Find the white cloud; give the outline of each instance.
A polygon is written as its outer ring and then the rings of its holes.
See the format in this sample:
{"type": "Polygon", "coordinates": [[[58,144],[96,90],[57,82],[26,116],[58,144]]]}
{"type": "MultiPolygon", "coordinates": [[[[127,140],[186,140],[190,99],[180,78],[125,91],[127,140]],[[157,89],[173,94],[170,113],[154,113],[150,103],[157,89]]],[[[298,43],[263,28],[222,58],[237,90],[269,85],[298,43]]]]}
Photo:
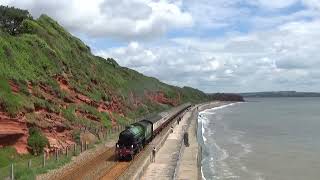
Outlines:
{"type": "Polygon", "coordinates": [[[320,38],[320,21],[300,21],[287,23],[282,25],[271,31],[263,31],[252,33],[245,35],[234,35],[218,39],[180,38],[173,38],[169,46],[167,43],[153,47],[149,47],[139,44],[130,43],[127,47],[106,50],[107,54],[119,60],[120,64],[134,68],[148,75],[157,77],[166,82],[174,83],[176,85],[187,85],[197,87],[208,92],[217,91],[227,91],[231,92],[263,90],[291,90],[291,89],[316,91],[320,86],[320,80],[313,77],[320,77],[320,56],[319,51],[320,43],[316,40],[320,38]],[[131,48],[135,47],[134,55],[129,53],[131,48]],[[146,52],[150,52],[153,56],[147,57],[146,52]],[[122,53],[117,53],[120,49],[122,53]],[[135,66],[141,62],[140,66],[135,66]],[[133,62],[131,65],[127,62],[133,62]]]}
{"type": "Polygon", "coordinates": [[[76,32],[84,33],[90,36],[99,37],[115,37],[124,39],[127,38],[149,38],[161,36],[169,30],[175,28],[191,27],[193,23],[192,17],[188,12],[183,12],[179,6],[174,3],[171,3],[165,0],[156,1],[148,0],[93,0],[89,1],[83,0],[71,0],[67,1],[63,0],[48,1],[34,0],[36,1],[6,0],[4,1],[0,1],[0,4],[10,5],[29,10],[36,17],[43,13],[47,14],[54,18],[71,31],[76,32]]]}
{"type": "Polygon", "coordinates": [[[257,5],[262,7],[263,8],[276,9],[281,8],[285,8],[294,4],[295,3],[296,3],[300,0],[255,0],[251,3],[253,3],[257,5]]]}
{"type": "Polygon", "coordinates": [[[243,1],[241,0],[231,0],[233,1],[219,0],[184,0],[184,4],[187,10],[191,13],[194,18],[196,26],[195,28],[212,28],[217,29],[230,26],[236,19],[242,17],[246,17],[248,13],[246,8],[239,7],[238,4],[243,1]]]}
{"type": "Polygon", "coordinates": [[[302,0],[303,3],[307,6],[313,9],[315,9],[319,10],[320,8],[320,1],[318,0],[302,0]]]}
{"type": "Polygon", "coordinates": [[[154,76],[165,82],[181,86],[186,85],[200,88],[208,92],[221,91],[237,92],[242,91],[287,90],[297,90],[318,91],[320,87],[320,41],[316,41],[320,38],[320,0],[236,0],[230,1],[220,0],[101,0],[83,1],[85,0],[55,1],[36,1],[0,0],[0,3],[16,5],[21,8],[27,8],[36,16],[44,12],[57,19],[66,27],[71,30],[98,37],[114,37],[123,38],[127,44],[121,47],[112,47],[102,50],[97,48],[96,54],[106,57],[114,57],[120,64],[137,70],[150,76],[154,76]],[[184,30],[172,33],[180,35],[153,39],[149,41],[143,41],[143,38],[158,37],[175,28],[184,30]]]}
{"type": "Polygon", "coordinates": [[[119,58],[119,61],[120,65],[128,67],[137,68],[144,68],[155,64],[156,62],[156,58],[157,58],[153,53],[153,52],[140,46],[140,44],[136,42],[132,42],[126,47],[114,48],[108,49],[110,50],[106,52],[104,51],[98,51],[97,54],[104,57],[115,57],[119,58]]]}

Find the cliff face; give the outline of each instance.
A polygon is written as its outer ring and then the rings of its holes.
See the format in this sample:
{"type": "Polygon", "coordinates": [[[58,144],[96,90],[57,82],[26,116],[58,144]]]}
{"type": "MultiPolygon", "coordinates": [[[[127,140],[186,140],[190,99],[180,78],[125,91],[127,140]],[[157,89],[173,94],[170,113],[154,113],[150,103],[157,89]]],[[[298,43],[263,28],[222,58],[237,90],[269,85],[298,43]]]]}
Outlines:
{"type": "Polygon", "coordinates": [[[213,93],[215,94],[210,94],[208,95],[211,101],[212,100],[227,101],[234,101],[243,102],[244,100],[244,99],[240,94],[224,93],[213,93]]]}
{"type": "Polygon", "coordinates": [[[26,121],[21,117],[12,118],[7,116],[7,115],[2,112],[0,112],[0,148],[6,146],[15,146],[16,149],[18,153],[27,153],[28,151],[26,147],[28,135],[28,129],[26,123],[26,121]]]}
{"type": "Polygon", "coordinates": [[[119,66],[114,59],[105,59],[92,55],[89,47],[68,32],[50,17],[43,15],[38,20],[25,19],[21,25],[21,29],[18,34],[12,35],[0,29],[0,147],[9,146],[14,146],[19,153],[28,153],[27,139],[29,135],[28,128],[34,126],[38,127],[49,140],[50,148],[61,148],[74,143],[73,134],[83,127],[88,126],[106,129],[142,115],[162,110],[189,101],[203,101],[208,100],[207,95],[200,91],[190,88],[180,88],[165,84],[154,78],[147,77],[133,70],[119,66]]]}

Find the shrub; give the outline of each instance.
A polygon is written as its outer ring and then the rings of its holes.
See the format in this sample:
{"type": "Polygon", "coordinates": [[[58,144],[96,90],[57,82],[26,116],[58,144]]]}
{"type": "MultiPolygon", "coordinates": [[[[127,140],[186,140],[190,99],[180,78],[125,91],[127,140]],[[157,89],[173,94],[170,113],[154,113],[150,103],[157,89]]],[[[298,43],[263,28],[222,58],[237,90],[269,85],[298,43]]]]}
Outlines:
{"type": "Polygon", "coordinates": [[[75,115],[75,107],[72,105],[69,106],[65,109],[62,110],[63,117],[67,119],[68,121],[73,122],[73,123],[77,121],[77,117],[75,115]]]}
{"type": "Polygon", "coordinates": [[[21,104],[22,99],[20,95],[16,95],[12,94],[11,89],[9,85],[7,80],[3,79],[0,76],[0,107],[4,109],[9,115],[13,117],[16,116],[17,112],[22,109],[22,102],[21,104]]]}
{"type": "Polygon", "coordinates": [[[5,6],[0,6],[0,15],[1,13],[0,20],[0,28],[5,31],[12,35],[14,35],[18,34],[21,26],[21,23],[26,19],[32,19],[31,15],[30,14],[27,10],[22,10],[17,8],[5,6]]]}
{"type": "Polygon", "coordinates": [[[9,165],[11,163],[18,158],[18,155],[16,151],[13,147],[4,147],[0,149],[0,169],[4,167],[9,165]]]}
{"type": "Polygon", "coordinates": [[[73,130],[72,135],[73,139],[75,140],[77,144],[80,144],[81,141],[79,140],[81,140],[80,135],[80,130],[73,130]]]}
{"type": "Polygon", "coordinates": [[[24,33],[29,33],[31,34],[36,33],[37,29],[39,29],[40,28],[38,24],[35,22],[31,20],[27,19],[23,21],[21,25],[21,31],[24,33]]]}
{"type": "Polygon", "coordinates": [[[35,127],[31,127],[30,129],[29,127],[29,131],[28,146],[31,148],[32,154],[37,155],[41,154],[46,146],[49,145],[48,139],[43,135],[39,129],[35,127]]]}
{"type": "Polygon", "coordinates": [[[112,125],[109,115],[107,113],[103,112],[102,114],[101,112],[101,117],[100,115],[102,123],[105,128],[110,128],[112,125]]]}
{"type": "Polygon", "coordinates": [[[53,102],[49,102],[50,100],[48,101],[43,99],[37,98],[38,99],[34,99],[34,108],[37,109],[42,109],[40,108],[48,110],[49,112],[58,113],[60,112],[60,110],[58,106],[53,102]]]}

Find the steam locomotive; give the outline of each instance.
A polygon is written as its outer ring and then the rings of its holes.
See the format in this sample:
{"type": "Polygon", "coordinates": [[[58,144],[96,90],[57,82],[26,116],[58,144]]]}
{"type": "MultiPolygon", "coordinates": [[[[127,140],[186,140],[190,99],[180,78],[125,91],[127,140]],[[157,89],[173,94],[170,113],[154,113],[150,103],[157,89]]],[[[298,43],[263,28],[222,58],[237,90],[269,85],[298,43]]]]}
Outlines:
{"type": "Polygon", "coordinates": [[[127,159],[132,160],[134,157],[134,155],[141,151],[145,145],[146,145],[165,127],[175,118],[183,111],[190,107],[191,105],[190,103],[186,103],[175,108],[168,112],[163,112],[156,115],[152,117],[141,120],[126,127],[126,129],[119,134],[119,139],[116,145],[116,155],[119,160],[127,159]],[[170,113],[173,116],[169,117],[170,113]]]}

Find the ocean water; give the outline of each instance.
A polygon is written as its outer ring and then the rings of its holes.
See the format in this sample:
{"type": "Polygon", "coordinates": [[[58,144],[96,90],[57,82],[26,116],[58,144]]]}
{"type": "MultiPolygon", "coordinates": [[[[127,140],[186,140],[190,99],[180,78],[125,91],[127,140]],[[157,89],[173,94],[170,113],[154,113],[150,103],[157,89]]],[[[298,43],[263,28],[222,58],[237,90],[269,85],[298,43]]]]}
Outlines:
{"type": "Polygon", "coordinates": [[[202,158],[202,178],[208,180],[232,179],[247,180],[320,180],[320,98],[250,98],[244,103],[238,103],[211,109],[200,112],[198,117],[199,127],[198,136],[202,137],[203,149],[202,158]]]}

